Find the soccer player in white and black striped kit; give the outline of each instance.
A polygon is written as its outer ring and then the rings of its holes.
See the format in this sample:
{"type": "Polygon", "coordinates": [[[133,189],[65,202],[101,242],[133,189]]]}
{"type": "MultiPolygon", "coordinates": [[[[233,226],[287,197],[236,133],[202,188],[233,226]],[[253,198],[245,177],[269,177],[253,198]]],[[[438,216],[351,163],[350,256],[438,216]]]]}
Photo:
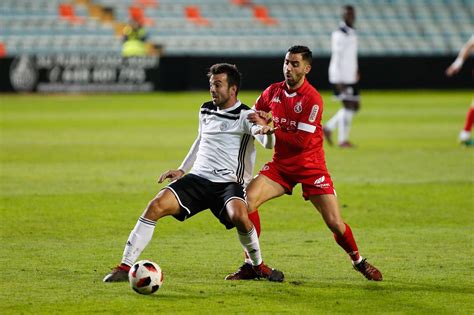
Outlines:
{"type": "Polygon", "coordinates": [[[332,144],[332,133],[338,128],[338,146],[344,148],[349,148],[353,146],[349,139],[350,130],[353,118],[360,107],[360,100],[358,83],[359,79],[357,48],[357,34],[354,28],[355,18],[355,10],[353,6],[349,5],[343,6],[342,21],[338,29],[333,32],[331,38],[331,49],[332,53],[329,68],[329,81],[333,85],[335,97],[342,102],[343,107],[325,124],[323,131],[326,139],[331,146],[332,144]]]}
{"type": "Polygon", "coordinates": [[[236,226],[239,239],[258,277],[280,282],[284,279],[283,273],[264,264],[262,260],[257,232],[247,213],[247,204],[245,200],[244,188],[251,180],[256,155],[254,143],[254,135],[267,148],[273,148],[275,140],[272,127],[251,123],[247,118],[252,110],[237,99],[240,83],[240,74],[236,66],[224,63],[212,65],[208,74],[212,101],[204,103],[201,107],[199,117],[199,129],[198,136],[180,167],[175,170],[169,170],[160,176],[159,183],[163,182],[167,178],[173,182],[164,188],[150,202],[130,234],[125,247],[121,263],[104,278],[103,282],[112,282],[127,281],[130,268],[150,241],[157,221],[164,216],[172,215],[178,220],[183,221],[208,208],[228,230],[236,226]]]}

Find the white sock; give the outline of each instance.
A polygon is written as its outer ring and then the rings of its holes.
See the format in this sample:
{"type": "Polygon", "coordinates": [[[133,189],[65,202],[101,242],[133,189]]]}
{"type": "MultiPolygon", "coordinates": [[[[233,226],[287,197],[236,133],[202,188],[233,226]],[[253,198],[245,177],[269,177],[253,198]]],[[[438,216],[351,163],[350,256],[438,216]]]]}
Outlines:
{"type": "Polygon", "coordinates": [[[253,226],[251,231],[247,233],[242,233],[238,231],[239,239],[244,250],[247,254],[253,266],[257,266],[261,264],[262,260],[258,236],[255,228],[253,226]]]}
{"type": "Polygon", "coordinates": [[[131,232],[128,239],[123,253],[123,257],[121,263],[131,266],[133,265],[139,256],[151,240],[155,229],[156,221],[149,220],[143,217],[140,217],[136,224],[134,228],[131,232]]]}
{"type": "Polygon", "coordinates": [[[355,113],[355,111],[349,109],[343,108],[342,119],[339,120],[338,129],[338,140],[339,144],[349,141],[349,136],[352,120],[355,113]]]}
{"type": "Polygon", "coordinates": [[[341,108],[340,110],[336,112],[332,118],[325,124],[325,127],[331,131],[335,130],[338,125],[339,121],[341,120],[343,116],[344,108],[341,108]]]}
{"type": "Polygon", "coordinates": [[[363,259],[363,258],[361,255],[357,261],[352,261],[352,263],[354,266],[360,263],[363,259]]]}
{"type": "Polygon", "coordinates": [[[471,132],[464,130],[462,130],[459,135],[459,140],[462,142],[469,140],[471,137],[471,132]]]}

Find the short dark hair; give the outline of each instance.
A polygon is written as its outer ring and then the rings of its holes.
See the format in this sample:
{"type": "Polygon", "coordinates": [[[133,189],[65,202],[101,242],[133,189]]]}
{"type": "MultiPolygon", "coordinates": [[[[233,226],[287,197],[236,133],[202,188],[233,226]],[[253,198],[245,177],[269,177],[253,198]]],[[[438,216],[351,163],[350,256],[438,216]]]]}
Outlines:
{"type": "Polygon", "coordinates": [[[287,52],[294,54],[302,54],[302,58],[309,64],[311,65],[312,63],[312,53],[311,51],[308,47],[300,45],[294,45],[294,46],[289,47],[287,52]]]}
{"type": "Polygon", "coordinates": [[[227,78],[229,87],[232,86],[236,86],[237,88],[236,95],[240,89],[241,79],[241,74],[238,70],[236,66],[231,64],[225,63],[219,63],[211,66],[207,75],[209,78],[213,75],[219,74],[223,74],[223,73],[227,74],[227,78]]]}
{"type": "Polygon", "coordinates": [[[345,10],[350,10],[354,11],[354,6],[349,4],[347,4],[342,7],[344,11],[345,10]]]}

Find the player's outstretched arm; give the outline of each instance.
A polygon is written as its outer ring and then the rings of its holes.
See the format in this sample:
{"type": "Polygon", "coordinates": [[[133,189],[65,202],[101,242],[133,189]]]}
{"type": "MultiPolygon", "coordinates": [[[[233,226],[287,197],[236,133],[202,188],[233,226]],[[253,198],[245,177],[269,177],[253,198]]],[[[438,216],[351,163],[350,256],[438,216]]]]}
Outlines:
{"type": "Polygon", "coordinates": [[[275,132],[278,127],[273,128],[273,127],[267,125],[265,126],[260,126],[260,124],[256,130],[255,128],[254,135],[271,135],[275,132]]]}
{"type": "Polygon", "coordinates": [[[272,122],[272,119],[270,114],[266,112],[262,111],[253,111],[248,114],[247,119],[252,123],[258,126],[258,128],[254,129],[253,132],[254,135],[270,135],[274,133],[276,129],[270,126],[267,125],[272,122]]]}
{"type": "Polygon", "coordinates": [[[469,57],[470,53],[474,50],[474,35],[472,35],[470,39],[464,44],[454,62],[447,68],[445,72],[448,77],[450,77],[458,73],[461,69],[463,65],[465,60],[469,57]]]}
{"type": "Polygon", "coordinates": [[[161,175],[158,181],[158,183],[162,183],[164,180],[168,178],[170,182],[178,179],[182,177],[185,173],[183,170],[179,169],[177,170],[169,170],[162,174],[161,175]]]}
{"type": "Polygon", "coordinates": [[[254,111],[250,113],[249,112],[248,119],[249,121],[256,124],[261,125],[266,125],[273,121],[272,120],[270,113],[268,113],[264,111],[254,111]]]}
{"type": "Polygon", "coordinates": [[[272,121],[271,116],[267,113],[263,111],[256,111],[252,109],[245,114],[244,123],[250,129],[250,133],[264,148],[269,149],[273,149],[275,142],[275,137],[274,135],[275,129],[267,125],[272,121]]]}

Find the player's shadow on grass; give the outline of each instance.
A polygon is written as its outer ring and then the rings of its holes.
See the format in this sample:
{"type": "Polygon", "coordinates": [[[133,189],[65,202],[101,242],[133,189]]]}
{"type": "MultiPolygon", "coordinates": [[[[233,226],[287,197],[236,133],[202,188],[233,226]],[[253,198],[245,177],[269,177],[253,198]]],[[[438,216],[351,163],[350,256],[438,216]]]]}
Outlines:
{"type": "MultiPolygon", "coordinates": [[[[463,294],[474,294],[474,289],[459,286],[430,284],[415,282],[405,282],[401,281],[385,280],[381,282],[374,282],[361,279],[361,283],[348,282],[306,281],[295,280],[291,281],[285,281],[282,283],[275,283],[270,286],[265,282],[265,288],[259,292],[259,296],[271,298],[276,290],[281,293],[283,292],[290,295],[293,293],[299,296],[299,289],[329,290],[332,288],[335,290],[362,290],[377,293],[383,292],[388,293],[392,292],[399,293],[403,291],[410,292],[454,293],[463,294]]],[[[203,291],[192,290],[185,293],[165,292],[159,292],[148,297],[170,301],[176,300],[178,302],[184,298],[200,300],[210,295],[215,294],[214,289],[203,291]]],[[[232,291],[231,287],[222,288],[225,291],[232,291]]],[[[256,283],[259,281],[249,281],[249,283],[256,283]]],[[[255,288],[252,284],[251,287],[255,288]]]]}
{"type": "Polygon", "coordinates": [[[445,293],[455,293],[470,294],[474,294],[474,289],[467,287],[448,285],[436,284],[432,284],[413,282],[409,282],[395,281],[391,280],[389,281],[385,281],[381,286],[370,284],[372,285],[365,285],[364,288],[365,290],[374,291],[394,291],[398,292],[402,291],[415,292],[422,292],[445,293]]]}
{"type": "Polygon", "coordinates": [[[393,280],[386,280],[386,279],[381,282],[368,281],[366,280],[360,284],[336,282],[291,281],[287,282],[292,286],[312,287],[320,289],[328,289],[332,287],[339,289],[348,289],[355,290],[359,289],[376,292],[388,292],[392,291],[397,292],[405,291],[410,292],[422,292],[447,293],[474,294],[474,289],[466,287],[449,285],[435,284],[431,284],[416,282],[408,282],[393,280]]]}

